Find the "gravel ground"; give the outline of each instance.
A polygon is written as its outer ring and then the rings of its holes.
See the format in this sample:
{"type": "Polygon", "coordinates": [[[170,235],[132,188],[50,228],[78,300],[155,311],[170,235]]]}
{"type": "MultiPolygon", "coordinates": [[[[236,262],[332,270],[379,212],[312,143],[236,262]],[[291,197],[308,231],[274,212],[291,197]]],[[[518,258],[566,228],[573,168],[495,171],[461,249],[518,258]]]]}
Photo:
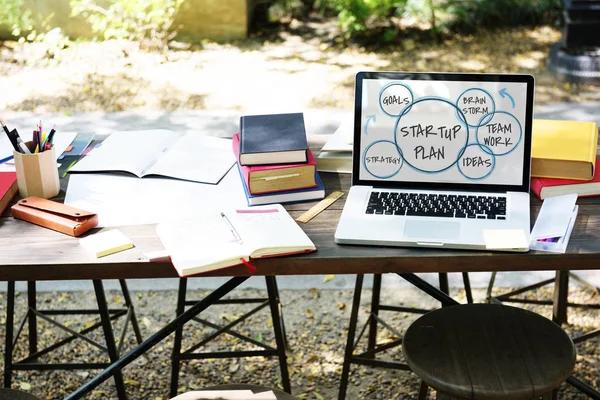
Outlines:
{"type": "MultiPolygon", "coordinates": [[[[287,333],[292,352],[289,359],[293,393],[301,399],[335,399],[338,392],[346,333],[352,298],[352,290],[310,290],[281,291],[287,333]]],[[[179,392],[225,383],[250,383],[274,387],[281,387],[278,364],[275,358],[260,358],[248,358],[193,361],[182,364],[179,392]]],[[[172,335],[151,351],[146,357],[142,357],[124,370],[126,386],[131,399],[167,400],[172,342],[172,335]]],[[[414,374],[407,372],[352,366],[347,399],[416,399],[419,382],[414,374]]],[[[13,379],[13,387],[29,391],[44,399],[61,399],[95,375],[99,371],[17,371],[13,379]]],[[[132,292],[143,336],[146,338],[172,319],[175,313],[176,291],[132,292]]],[[[600,339],[595,339],[576,346],[578,351],[576,373],[579,378],[600,389],[600,339]]],[[[43,292],[38,294],[39,308],[95,308],[94,292],[43,292]]],[[[80,340],[75,340],[72,345],[44,357],[43,362],[105,360],[97,349],[80,340]]],[[[402,304],[420,308],[436,306],[434,301],[414,289],[384,289],[382,291],[382,304],[402,304]]],[[[253,338],[274,344],[269,312],[265,308],[242,324],[239,331],[253,338]]],[[[598,311],[572,308],[569,311],[569,325],[564,328],[573,336],[598,328],[598,311]]],[[[242,312],[249,309],[248,305],[212,307],[201,316],[219,324],[226,324],[242,312]]],[[[66,334],[41,320],[38,327],[40,345],[49,345],[66,334]]],[[[570,301],[589,304],[600,303],[600,297],[585,288],[573,286],[570,291],[570,301]]],[[[382,314],[390,325],[401,332],[419,315],[388,313],[382,314]]],[[[184,348],[211,331],[195,324],[187,326],[184,335],[184,348]]],[[[111,379],[85,398],[92,399],[108,399],[117,398],[111,379]]],[[[236,339],[232,341],[225,336],[210,345],[210,349],[253,349],[236,339]]],[[[92,324],[93,320],[70,316],[56,318],[73,329],[80,329],[92,324]]],[[[6,294],[0,294],[0,343],[4,342],[6,294]]],[[[560,399],[582,399],[587,398],[567,385],[562,385],[560,399]]],[[[251,289],[232,292],[231,297],[253,297],[266,295],[265,291],[251,289]]],[[[19,292],[16,301],[17,320],[24,315],[27,295],[19,292]]],[[[370,291],[364,290],[362,298],[362,310],[359,315],[362,322],[367,319],[370,291]]],[[[551,288],[544,288],[528,294],[531,299],[551,298],[551,288]]],[[[111,292],[106,295],[112,307],[118,307],[124,302],[119,292],[111,292]]],[[[21,335],[15,359],[26,354],[27,348],[26,335],[21,335]]],[[[391,349],[382,357],[401,361],[402,355],[399,349],[391,349]]],[[[393,333],[380,329],[378,342],[394,339],[393,333]]],[[[528,308],[549,317],[552,308],[536,306],[528,308]]],[[[128,331],[126,348],[130,349],[136,343],[132,333],[128,331]]],[[[189,291],[188,299],[200,298],[206,291],[189,291]]],[[[476,290],[474,294],[478,301],[483,300],[484,290],[476,290]]],[[[464,303],[464,293],[455,291],[451,294],[464,303]]],[[[103,342],[99,331],[89,336],[103,342]]]]}
{"type": "Polygon", "coordinates": [[[247,39],[228,43],[207,42],[192,46],[180,43],[173,49],[165,53],[141,51],[136,43],[120,41],[68,43],[65,48],[61,41],[50,38],[43,43],[0,42],[0,110],[15,111],[76,113],[97,111],[114,112],[132,110],[163,110],[167,111],[191,109],[277,112],[310,108],[335,108],[352,109],[354,75],[361,70],[385,70],[527,73],[536,76],[536,104],[566,101],[575,102],[600,99],[600,91],[593,87],[558,82],[547,70],[545,63],[551,44],[560,39],[560,31],[554,27],[514,28],[492,31],[483,30],[473,35],[457,34],[447,35],[441,43],[434,42],[427,32],[411,30],[401,31],[395,43],[384,45],[376,43],[370,45],[342,42],[335,20],[315,18],[306,23],[293,20],[289,25],[274,26],[247,39]]]}

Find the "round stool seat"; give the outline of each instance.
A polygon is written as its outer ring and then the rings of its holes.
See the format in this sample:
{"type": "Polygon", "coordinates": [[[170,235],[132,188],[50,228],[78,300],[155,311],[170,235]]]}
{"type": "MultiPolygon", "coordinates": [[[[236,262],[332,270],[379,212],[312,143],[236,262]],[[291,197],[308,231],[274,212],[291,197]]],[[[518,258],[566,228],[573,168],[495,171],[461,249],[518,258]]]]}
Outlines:
{"type": "Polygon", "coordinates": [[[467,399],[498,400],[534,399],[552,391],[569,377],[574,367],[576,354],[573,342],[561,328],[550,320],[532,312],[518,308],[494,304],[469,304],[443,308],[424,315],[410,325],[403,338],[403,353],[412,371],[431,387],[448,396],[467,399]]]}
{"type": "Polygon", "coordinates": [[[269,391],[273,391],[277,399],[278,400],[297,400],[297,398],[288,393],[282,391],[278,389],[270,388],[256,385],[244,384],[224,384],[226,385],[221,385],[204,388],[201,389],[202,391],[207,390],[250,390],[254,393],[260,393],[269,391]]]}
{"type": "Polygon", "coordinates": [[[0,388],[0,400],[41,400],[40,398],[29,393],[14,389],[0,388]]]}

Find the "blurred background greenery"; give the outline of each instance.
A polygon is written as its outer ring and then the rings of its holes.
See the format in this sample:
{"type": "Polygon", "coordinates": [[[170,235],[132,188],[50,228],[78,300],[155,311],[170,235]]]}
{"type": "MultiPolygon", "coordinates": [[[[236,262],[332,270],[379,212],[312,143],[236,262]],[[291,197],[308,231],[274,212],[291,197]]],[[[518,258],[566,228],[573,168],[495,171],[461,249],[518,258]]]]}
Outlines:
{"type": "Polygon", "coordinates": [[[352,108],[354,75],[360,70],[441,71],[533,74],[536,79],[536,103],[598,101],[600,97],[598,87],[560,80],[547,69],[547,60],[552,45],[561,39],[563,8],[562,0],[51,0],[0,0],[0,88],[0,110],[69,113],[98,111],[151,110],[247,110],[259,107],[261,111],[298,110],[309,108],[352,108]]]}
{"type": "MultiPolygon", "coordinates": [[[[561,0],[247,0],[248,14],[248,24],[250,32],[259,30],[270,24],[284,22],[291,19],[302,21],[315,14],[325,17],[336,18],[344,38],[372,42],[391,42],[407,27],[416,27],[422,31],[426,31],[438,39],[443,35],[461,32],[472,32],[481,27],[493,28],[521,26],[559,25],[561,21],[561,0]]],[[[83,19],[89,26],[95,37],[101,39],[125,39],[139,41],[150,41],[151,46],[160,47],[165,46],[175,37],[182,26],[177,24],[179,11],[184,3],[193,3],[196,8],[202,1],[182,0],[69,0],[71,18],[83,19]]],[[[46,10],[40,10],[39,2],[23,0],[0,0],[0,25],[14,37],[28,41],[43,40],[43,35],[55,28],[51,22],[56,13],[46,10]]],[[[198,41],[206,38],[193,37],[189,39],[198,41]]],[[[60,1],[52,1],[58,5],[60,1]]]]}

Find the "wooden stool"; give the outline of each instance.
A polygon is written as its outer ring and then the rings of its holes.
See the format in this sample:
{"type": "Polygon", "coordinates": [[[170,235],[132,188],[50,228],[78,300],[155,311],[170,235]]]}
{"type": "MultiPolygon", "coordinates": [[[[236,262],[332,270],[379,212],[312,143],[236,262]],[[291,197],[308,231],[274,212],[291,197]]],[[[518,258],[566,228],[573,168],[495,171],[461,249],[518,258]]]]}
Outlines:
{"type": "MultiPolygon", "coordinates": [[[[371,312],[366,324],[355,339],[357,328],[357,321],[364,276],[360,273],[356,279],[351,315],[347,338],[338,399],[345,400],[351,365],[356,364],[401,370],[409,370],[408,366],[404,363],[393,361],[377,359],[377,354],[402,345],[402,334],[396,331],[380,317],[380,311],[426,314],[432,310],[399,305],[381,304],[381,296],[382,274],[373,274],[373,280],[371,306],[371,312]],[[392,332],[397,336],[396,340],[382,344],[376,342],[378,325],[382,325],[392,332]],[[366,351],[358,354],[354,354],[362,337],[368,327],[368,342],[366,351]]],[[[445,294],[449,295],[449,288],[448,273],[438,273],[439,290],[445,294]]],[[[465,291],[468,303],[473,303],[473,301],[468,273],[462,273],[465,291]]],[[[414,276],[409,282],[424,292],[428,293],[422,285],[429,285],[414,276]]],[[[405,276],[410,274],[403,274],[402,278],[407,279],[405,276]]]]}
{"type": "MultiPolygon", "coordinates": [[[[518,308],[494,304],[470,304],[443,308],[424,315],[410,325],[404,336],[403,351],[408,365],[425,383],[438,391],[438,399],[458,399],[511,400],[545,398],[552,398],[552,391],[560,386],[573,372],[576,354],[573,342],[559,326],[538,314],[518,308]]],[[[426,390],[421,390],[420,398],[425,398],[426,390]]]]}

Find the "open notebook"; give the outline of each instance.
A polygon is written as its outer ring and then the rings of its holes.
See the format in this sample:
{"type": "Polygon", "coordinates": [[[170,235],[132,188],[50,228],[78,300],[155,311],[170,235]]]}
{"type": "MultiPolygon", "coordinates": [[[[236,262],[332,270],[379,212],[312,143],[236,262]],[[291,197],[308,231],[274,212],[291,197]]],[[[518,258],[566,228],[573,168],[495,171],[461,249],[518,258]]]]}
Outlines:
{"type": "Polygon", "coordinates": [[[234,164],[235,158],[232,153],[230,140],[198,134],[183,134],[168,130],[146,130],[144,131],[127,131],[115,132],[103,141],[101,146],[79,161],[69,172],[95,172],[118,171],[128,172],[140,178],[153,175],[204,183],[217,184],[234,164]]]}
{"type": "Polygon", "coordinates": [[[248,262],[251,258],[258,258],[278,256],[316,251],[314,244],[280,204],[247,208],[215,211],[198,218],[157,224],[157,233],[178,273],[182,277],[241,264],[243,259],[248,262]]]}

